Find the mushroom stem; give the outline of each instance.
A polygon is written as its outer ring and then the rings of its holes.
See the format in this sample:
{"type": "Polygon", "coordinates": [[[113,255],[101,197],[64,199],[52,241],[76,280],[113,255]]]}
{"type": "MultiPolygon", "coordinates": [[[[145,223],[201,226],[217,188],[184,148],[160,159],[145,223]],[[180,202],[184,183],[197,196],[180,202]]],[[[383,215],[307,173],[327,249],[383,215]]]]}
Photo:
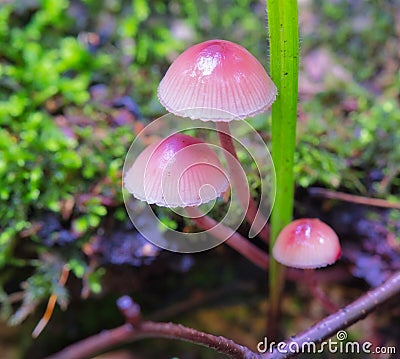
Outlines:
{"type": "Polygon", "coordinates": [[[208,232],[212,235],[224,242],[248,259],[260,268],[267,271],[269,260],[269,256],[260,249],[238,233],[230,228],[219,223],[202,212],[196,207],[186,207],[185,210],[198,227],[208,232]]]}
{"type": "Polygon", "coordinates": [[[305,272],[305,279],[310,290],[314,297],[319,300],[322,305],[326,311],[330,314],[334,313],[335,312],[339,309],[327,296],[319,284],[315,275],[315,269],[306,269],[305,272]]]}
{"type": "Polygon", "coordinates": [[[262,214],[253,198],[248,194],[246,189],[248,185],[243,179],[238,171],[235,171],[235,167],[238,163],[240,164],[230,131],[230,127],[229,123],[220,121],[221,122],[216,122],[219,138],[222,148],[230,154],[224,153],[228,168],[229,173],[234,185],[237,190],[239,202],[246,212],[245,215],[246,219],[250,225],[257,230],[259,235],[267,244],[269,241],[269,227],[267,223],[267,219],[262,214]]]}

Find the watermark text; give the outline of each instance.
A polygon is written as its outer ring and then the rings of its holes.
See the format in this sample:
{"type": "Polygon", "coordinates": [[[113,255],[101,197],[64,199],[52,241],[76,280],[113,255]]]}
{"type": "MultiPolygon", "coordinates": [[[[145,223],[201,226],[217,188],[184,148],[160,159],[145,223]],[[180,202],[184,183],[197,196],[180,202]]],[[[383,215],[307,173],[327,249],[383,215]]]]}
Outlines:
{"type": "Polygon", "coordinates": [[[284,354],[289,353],[306,353],[311,354],[322,353],[326,351],[330,353],[355,353],[378,354],[396,354],[396,347],[390,346],[374,347],[372,342],[367,341],[362,343],[355,341],[346,341],[347,337],[347,331],[341,330],[336,333],[336,339],[331,339],[318,343],[307,341],[301,343],[294,340],[286,342],[279,342],[271,341],[270,343],[266,337],[258,343],[257,348],[258,352],[262,353],[271,352],[276,352],[284,354]]]}

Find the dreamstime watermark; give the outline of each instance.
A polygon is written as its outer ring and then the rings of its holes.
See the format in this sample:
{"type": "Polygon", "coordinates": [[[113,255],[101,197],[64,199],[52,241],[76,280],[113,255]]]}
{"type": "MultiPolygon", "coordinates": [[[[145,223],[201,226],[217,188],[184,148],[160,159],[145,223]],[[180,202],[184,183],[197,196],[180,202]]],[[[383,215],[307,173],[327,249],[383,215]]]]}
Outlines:
{"type": "Polygon", "coordinates": [[[329,339],[318,344],[314,342],[306,341],[300,343],[295,341],[283,342],[268,341],[266,337],[258,343],[257,348],[258,352],[263,353],[271,352],[276,352],[284,354],[314,354],[326,352],[332,353],[381,354],[396,354],[396,347],[392,346],[388,346],[374,347],[372,342],[367,341],[362,343],[355,341],[347,341],[348,335],[346,331],[341,330],[336,333],[336,339],[329,339]]]}

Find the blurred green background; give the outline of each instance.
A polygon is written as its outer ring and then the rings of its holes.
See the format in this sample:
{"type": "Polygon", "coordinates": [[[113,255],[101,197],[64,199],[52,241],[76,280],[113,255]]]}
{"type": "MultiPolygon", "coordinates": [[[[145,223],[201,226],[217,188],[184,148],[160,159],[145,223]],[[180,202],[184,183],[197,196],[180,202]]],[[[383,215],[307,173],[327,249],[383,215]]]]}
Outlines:
{"type": "MultiPolygon", "coordinates": [[[[117,247],[133,239],[121,195],[121,174],[124,157],[136,133],[151,120],[165,113],[156,96],[157,85],[173,59],[192,44],[214,38],[231,40],[248,48],[268,70],[268,51],[265,2],[242,0],[151,1],[45,0],[0,0],[0,301],[3,321],[18,327],[11,328],[2,323],[0,340],[4,340],[2,358],[41,357],[91,333],[96,333],[108,323],[116,325],[120,320],[106,277],[115,278],[110,273],[126,270],[114,294],[127,291],[144,299],[150,312],[160,307],[159,299],[151,290],[171,292],[170,304],[179,297],[174,287],[189,268],[185,261],[194,261],[193,257],[166,257],[165,262],[177,262],[179,269],[168,267],[173,273],[161,286],[158,270],[148,269],[154,257],[143,255],[144,242],[127,249],[117,247]],[[58,305],[65,308],[72,299],[85,316],[85,325],[73,323],[63,332],[54,316],[57,340],[50,344],[46,341],[47,328],[37,342],[30,340],[30,332],[45,309],[45,304],[52,293],[57,294],[58,305]],[[87,307],[99,300],[110,311],[100,318],[87,307]],[[59,283],[60,272],[66,263],[71,270],[68,287],[59,283]],[[118,250],[132,252],[128,258],[108,255],[118,250]],[[112,250],[104,243],[105,238],[114,238],[112,250]],[[127,276],[140,277],[135,285],[127,276]],[[144,284],[151,277],[152,285],[144,284]]],[[[300,0],[300,63],[298,141],[295,172],[298,190],[318,186],[389,200],[399,199],[400,174],[400,5],[399,1],[345,0],[300,0]]],[[[225,269],[222,276],[209,284],[211,267],[217,271],[219,258],[200,257],[209,262],[185,282],[187,294],[198,286],[206,291],[208,285],[217,287],[238,282],[236,269],[225,269]]],[[[266,114],[249,120],[269,143],[270,120],[266,114]]],[[[181,346],[182,358],[209,358],[217,356],[210,351],[181,346]]],[[[263,305],[264,290],[259,290],[252,306],[263,305]]],[[[395,229],[400,219],[399,212],[393,211],[389,215],[395,229]]],[[[73,317],[74,306],[71,302],[67,312],[73,317]]],[[[250,316],[243,308],[243,312],[241,321],[250,316]]],[[[253,275],[258,286],[262,276],[253,275]]],[[[148,356],[171,358],[172,354],[148,356]]],[[[256,324],[258,332],[262,334],[262,324],[256,324]]]]}

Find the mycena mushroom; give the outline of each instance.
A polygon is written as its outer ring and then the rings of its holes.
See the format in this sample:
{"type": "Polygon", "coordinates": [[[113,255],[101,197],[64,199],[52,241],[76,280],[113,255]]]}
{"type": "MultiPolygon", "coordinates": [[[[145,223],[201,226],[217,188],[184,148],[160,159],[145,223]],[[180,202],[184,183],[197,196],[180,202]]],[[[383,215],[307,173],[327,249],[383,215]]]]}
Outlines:
{"type": "Polygon", "coordinates": [[[158,87],[158,96],[161,103],[167,110],[177,115],[205,121],[228,122],[235,120],[241,120],[263,112],[269,108],[274,101],[277,93],[276,87],[258,60],[243,47],[230,41],[222,40],[210,40],[191,47],[181,54],[171,65],[158,87]]]}
{"type": "Polygon", "coordinates": [[[205,143],[193,137],[180,133],[176,133],[158,142],[155,142],[146,148],[137,158],[127,173],[125,179],[125,186],[135,197],[150,204],[172,208],[179,207],[199,206],[220,196],[228,187],[228,180],[225,176],[225,172],[215,152],[205,143]]]}
{"type": "Polygon", "coordinates": [[[216,154],[209,145],[191,136],[180,133],[175,133],[160,141],[155,142],[144,149],[139,155],[126,173],[124,179],[124,186],[134,197],[147,203],[170,208],[179,207],[185,208],[190,217],[199,227],[228,244],[261,268],[266,269],[268,262],[268,256],[236,232],[206,216],[197,206],[214,200],[227,190],[229,183],[224,170],[216,154]]]}
{"type": "MultiPolygon", "coordinates": [[[[258,60],[243,47],[234,43],[223,40],[211,40],[193,46],[181,54],[171,65],[161,82],[158,89],[158,96],[161,103],[167,110],[179,116],[206,121],[215,121],[222,147],[231,155],[226,158],[231,177],[235,186],[239,187],[243,185],[242,180],[238,178],[233,170],[234,164],[238,159],[230,131],[229,122],[233,120],[241,120],[261,113],[268,109],[274,101],[277,93],[276,87],[258,60]]],[[[268,232],[265,226],[266,220],[260,213],[254,200],[243,195],[238,191],[240,201],[246,212],[246,217],[255,229],[249,233],[251,237],[261,231],[261,235],[267,240],[268,232]]]]}
{"type": "Polygon", "coordinates": [[[301,218],[289,223],[279,234],[273,248],[273,256],[280,263],[290,267],[301,269],[306,269],[304,277],[314,295],[319,299],[328,312],[335,312],[337,308],[318,286],[315,279],[314,269],[324,267],[334,263],[341,257],[341,246],[337,235],[333,229],[325,223],[315,218],[301,218]]]}
{"type": "Polygon", "coordinates": [[[289,223],[279,234],[273,248],[273,256],[280,263],[290,267],[305,269],[310,269],[324,267],[332,264],[340,258],[341,254],[341,246],[337,235],[333,229],[325,223],[315,218],[302,218],[289,223]]]}

